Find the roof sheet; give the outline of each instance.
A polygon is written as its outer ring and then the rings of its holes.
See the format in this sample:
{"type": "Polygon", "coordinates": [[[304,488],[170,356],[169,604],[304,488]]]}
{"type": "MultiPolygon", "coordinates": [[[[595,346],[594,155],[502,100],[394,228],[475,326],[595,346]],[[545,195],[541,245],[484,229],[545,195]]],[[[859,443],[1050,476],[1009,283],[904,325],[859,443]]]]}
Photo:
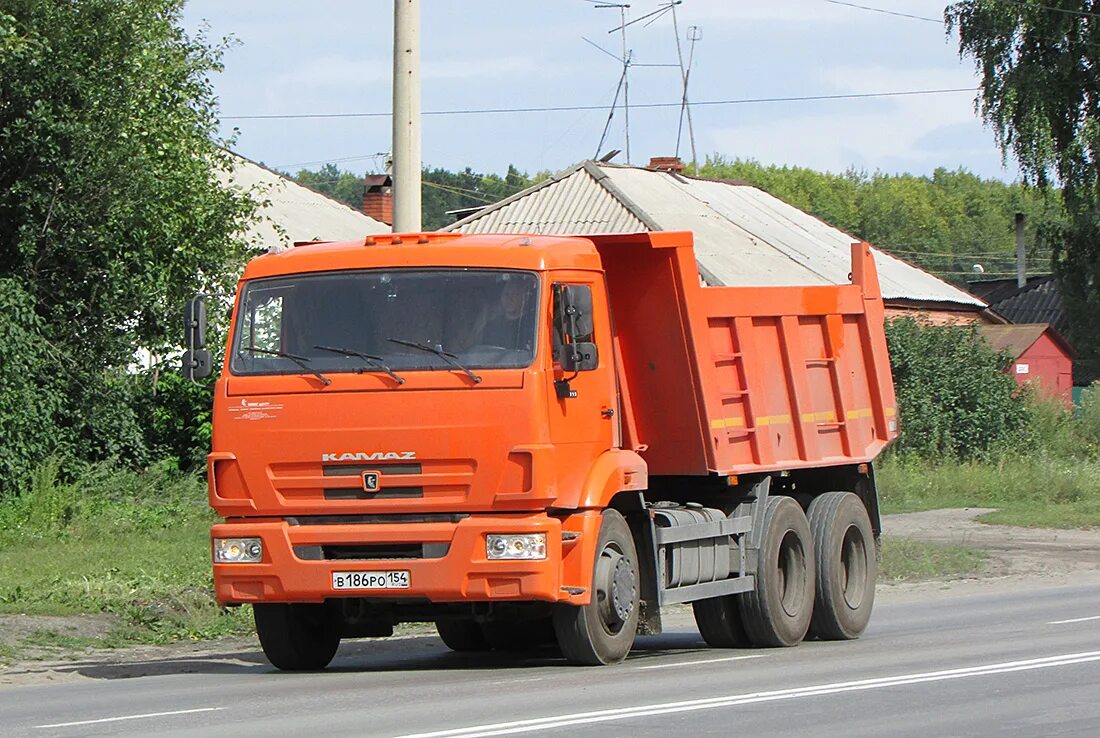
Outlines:
{"type": "Polygon", "coordinates": [[[1055,278],[1051,275],[1028,277],[1025,287],[1018,287],[1015,279],[985,280],[970,283],[971,290],[986,300],[994,310],[1012,323],[1049,323],[1061,332],[1067,328],[1067,319],[1055,278]]]}
{"type": "Polygon", "coordinates": [[[981,325],[978,329],[983,338],[997,351],[1007,351],[1017,358],[1027,351],[1045,332],[1051,331],[1056,344],[1061,344],[1066,352],[1070,353],[1064,342],[1053,330],[1049,324],[1043,323],[1036,324],[1021,324],[981,325]]]}
{"type": "MultiPolygon", "coordinates": [[[[641,230],[691,230],[695,235],[697,259],[707,282],[726,285],[792,285],[848,283],[852,236],[750,185],[686,177],[666,172],[585,161],[551,182],[543,183],[457,222],[452,228],[465,232],[530,232],[576,234],[635,232],[641,230]]],[[[876,249],[875,254],[884,298],[922,303],[949,303],[981,309],[983,301],[903,261],[876,249]]]]}
{"type": "Polygon", "coordinates": [[[536,233],[580,235],[611,233],[631,233],[649,230],[646,225],[583,168],[574,168],[560,177],[537,185],[499,203],[502,207],[493,206],[474,215],[469,222],[459,221],[460,225],[453,229],[466,233],[536,233]]]}
{"type": "Polygon", "coordinates": [[[299,184],[247,159],[234,155],[237,165],[231,173],[218,172],[223,185],[257,193],[258,198],[268,203],[259,209],[259,220],[247,227],[245,235],[251,244],[268,248],[284,248],[292,246],[294,242],[321,240],[354,240],[369,234],[390,232],[390,227],[340,202],[299,184]]]}

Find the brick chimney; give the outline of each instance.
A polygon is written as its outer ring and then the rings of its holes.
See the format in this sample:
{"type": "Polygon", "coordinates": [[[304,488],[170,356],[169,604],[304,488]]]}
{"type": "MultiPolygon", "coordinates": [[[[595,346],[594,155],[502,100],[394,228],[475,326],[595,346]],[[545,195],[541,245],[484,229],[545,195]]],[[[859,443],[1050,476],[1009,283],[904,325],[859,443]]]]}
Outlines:
{"type": "Polygon", "coordinates": [[[362,208],[362,212],[368,216],[388,225],[393,226],[393,209],[392,178],[389,174],[373,175],[365,176],[365,190],[362,208]]]}
{"type": "Polygon", "coordinates": [[[676,173],[680,173],[685,170],[685,166],[678,157],[651,157],[649,164],[647,168],[659,171],[667,171],[676,173]]]}

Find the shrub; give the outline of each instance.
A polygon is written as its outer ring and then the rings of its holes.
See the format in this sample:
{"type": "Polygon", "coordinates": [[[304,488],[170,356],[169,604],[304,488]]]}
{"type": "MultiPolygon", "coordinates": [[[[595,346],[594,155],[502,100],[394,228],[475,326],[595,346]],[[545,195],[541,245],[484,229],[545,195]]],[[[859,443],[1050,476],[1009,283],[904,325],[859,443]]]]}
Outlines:
{"type": "Polygon", "coordinates": [[[972,459],[988,458],[1017,443],[1027,426],[1030,415],[1025,397],[1012,378],[1004,372],[1009,362],[1008,356],[996,352],[979,336],[973,326],[938,326],[926,324],[911,318],[897,318],[887,322],[886,330],[899,410],[901,435],[894,447],[896,454],[933,459],[953,458],[972,459]]]}

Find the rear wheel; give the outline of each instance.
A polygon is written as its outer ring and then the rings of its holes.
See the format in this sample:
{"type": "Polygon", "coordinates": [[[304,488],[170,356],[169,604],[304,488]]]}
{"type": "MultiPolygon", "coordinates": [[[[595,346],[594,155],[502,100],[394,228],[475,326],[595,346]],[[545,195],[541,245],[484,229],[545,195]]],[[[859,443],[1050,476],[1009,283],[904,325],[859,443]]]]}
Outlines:
{"type": "Polygon", "coordinates": [[[717,648],[731,648],[748,645],[748,641],[739,608],[739,595],[728,595],[699,601],[692,603],[695,620],[702,637],[709,646],[717,648]]]}
{"type": "Polygon", "coordinates": [[[447,647],[456,652],[481,652],[490,650],[491,646],[483,633],[480,625],[471,618],[457,618],[436,621],[436,629],[441,639],[447,647]]]}
{"type": "Polygon", "coordinates": [[[805,636],[813,613],[815,572],[812,539],[806,516],[797,502],[790,497],[776,496],[768,499],[763,522],[763,536],[760,548],[754,589],[739,596],[740,611],[748,640],[755,645],[776,647],[797,645],[805,636]]]}
{"type": "Polygon", "coordinates": [[[814,555],[816,562],[816,597],[810,631],[817,637],[826,640],[842,640],[858,638],[868,623],[873,605],[877,572],[877,560],[869,516],[861,499],[851,492],[830,492],[816,498],[809,507],[808,516],[814,543],[814,555]]]}
{"type": "Polygon", "coordinates": [[[300,671],[324,669],[332,660],[341,641],[342,617],[336,603],[255,603],[253,607],[257,633],[265,655],[274,666],[282,670],[300,671]]]}
{"type": "Polygon", "coordinates": [[[611,509],[603,511],[592,582],[592,596],[589,604],[581,606],[561,604],[555,606],[553,621],[558,643],[567,659],[575,663],[593,665],[617,663],[625,658],[634,642],[639,618],[639,572],[636,550],[629,526],[619,512],[611,509]]]}

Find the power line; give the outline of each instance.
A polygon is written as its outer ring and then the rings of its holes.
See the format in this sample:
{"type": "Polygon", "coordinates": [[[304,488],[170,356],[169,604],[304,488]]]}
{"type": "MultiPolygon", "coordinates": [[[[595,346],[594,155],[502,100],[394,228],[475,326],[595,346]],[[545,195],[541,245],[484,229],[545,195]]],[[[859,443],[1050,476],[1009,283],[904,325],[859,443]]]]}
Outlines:
{"type": "Polygon", "coordinates": [[[285,169],[316,164],[340,163],[372,159],[376,159],[386,156],[388,152],[375,152],[377,153],[366,155],[359,155],[340,158],[321,160],[315,160],[288,164],[272,165],[272,169],[285,169]]]}
{"type": "MultiPolygon", "coordinates": [[[[712,106],[815,101],[846,100],[976,92],[976,88],[967,87],[862,93],[830,94],[712,100],[692,102],[691,106],[712,106]]],[[[575,106],[554,106],[441,110],[421,112],[423,116],[532,113],[605,110],[607,105],[579,105],[575,106]]],[[[363,112],[357,113],[270,114],[222,116],[220,120],[270,120],[389,117],[391,112],[363,112]]],[[[680,108],[682,101],[671,102],[631,104],[631,108],[680,108]]]]}
{"type": "Polygon", "coordinates": [[[883,9],[883,8],[874,7],[856,4],[839,0],[824,0],[826,3],[843,6],[900,17],[935,23],[942,26],[944,21],[927,17],[883,9]]]}

